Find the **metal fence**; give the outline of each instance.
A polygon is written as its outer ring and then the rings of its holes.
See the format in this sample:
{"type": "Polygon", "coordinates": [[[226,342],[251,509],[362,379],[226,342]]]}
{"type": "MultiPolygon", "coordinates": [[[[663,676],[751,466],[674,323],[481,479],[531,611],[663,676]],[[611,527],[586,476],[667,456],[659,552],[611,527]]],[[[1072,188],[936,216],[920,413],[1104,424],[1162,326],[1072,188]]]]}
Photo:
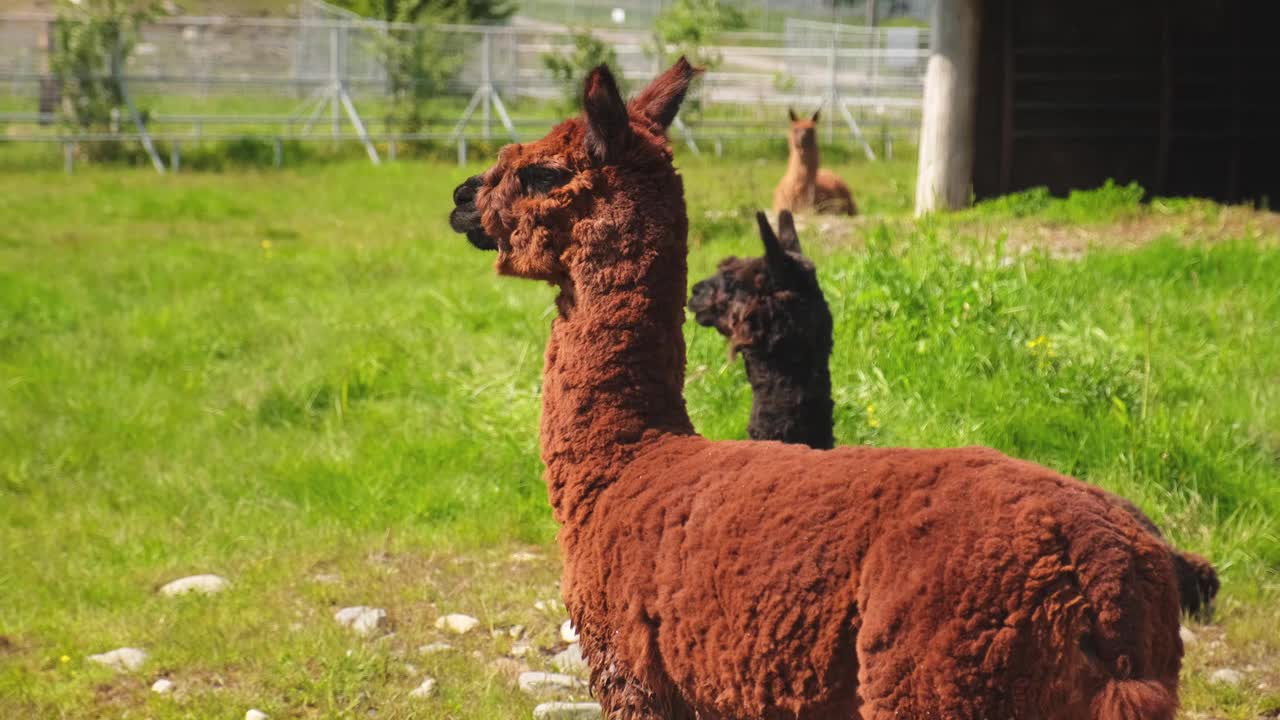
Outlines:
{"type": "MultiPolygon", "coordinates": [[[[112,127],[107,139],[144,140],[175,144],[248,137],[296,141],[329,140],[362,142],[374,163],[395,152],[396,144],[413,140],[457,144],[464,155],[466,142],[481,139],[531,139],[561,117],[570,92],[547,70],[545,55],[572,51],[573,33],[565,27],[519,19],[503,26],[419,26],[382,23],[336,13],[306,1],[297,19],[176,17],[149,22],[124,67],[122,81],[146,120],[112,127]],[[448,69],[425,103],[422,123],[410,134],[391,119],[391,85],[386,54],[399,43],[421,41],[448,69]]],[[[703,51],[720,60],[701,82],[698,112],[684,114],[673,136],[696,152],[715,152],[734,142],[783,137],[787,106],[806,112],[825,106],[827,142],[852,145],[873,158],[916,138],[929,32],[914,28],[867,28],[791,18],[781,33],[730,33],[703,51]]],[[[104,139],[74,130],[58,81],[51,75],[52,16],[0,14],[0,148],[21,142],[64,143],[71,159],[74,145],[104,139]]],[[[621,74],[634,90],[662,68],[651,33],[615,27],[593,31],[615,49],[621,74]]]]}

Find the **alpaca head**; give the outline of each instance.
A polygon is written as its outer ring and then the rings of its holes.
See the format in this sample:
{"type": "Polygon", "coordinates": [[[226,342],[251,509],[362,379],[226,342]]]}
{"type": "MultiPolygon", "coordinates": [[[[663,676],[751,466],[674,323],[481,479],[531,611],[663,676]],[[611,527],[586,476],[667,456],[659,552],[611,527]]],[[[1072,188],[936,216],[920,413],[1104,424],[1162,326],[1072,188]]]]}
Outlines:
{"type": "Polygon", "coordinates": [[[697,71],[683,58],[626,104],[608,67],[601,64],[584,80],[583,115],[562,122],[540,141],[503,147],[494,166],[456,187],[450,225],[478,248],[497,251],[497,269],[500,274],[544,280],[563,285],[571,279],[574,266],[587,258],[597,258],[597,265],[621,256],[641,254],[645,248],[621,247],[646,234],[646,225],[684,221],[683,194],[665,135],[697,71]]]}
{"type": "Polygon", "coordinates": [[[791,125],[788,143],[792,152],[814,152],[817,148],[817,126],[820,116],[820,110],[814,112],[810,119],[805,119],[798,116],[793,109],[788,109],[791,125]]]}
{"type": "Polygon", "coordinates": [[[813,263],[802,254],[792,215],[786,209],[778,214],[779,230],[776,236],[764,213],[756,213],[765,252],[764,257],[748,258],[728,257],[720,263],[716,274],[694,285],[688,305],[699,324],[716,329],[729,340],[731,351],[752,351],[764,354],[775,352],[800,353],[819,359],[824,366],[831,351],[832,335],[832,318],[819,285],[813,263]]]}

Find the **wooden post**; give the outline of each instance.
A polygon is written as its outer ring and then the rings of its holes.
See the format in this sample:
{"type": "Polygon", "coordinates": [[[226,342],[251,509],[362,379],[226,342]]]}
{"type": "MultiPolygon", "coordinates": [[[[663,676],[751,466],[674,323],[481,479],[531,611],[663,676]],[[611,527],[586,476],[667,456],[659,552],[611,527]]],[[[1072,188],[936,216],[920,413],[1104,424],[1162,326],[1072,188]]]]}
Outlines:
{"type": "Polygon", "coordinates": [[[931,53],[926,74],[916,197],[916,215],[923,215],[937,210],[958,209],[967,205],[970,199],[974,167],[977,83],[981,7],[983,0],[936,0],[933,11],[931,53]]]}

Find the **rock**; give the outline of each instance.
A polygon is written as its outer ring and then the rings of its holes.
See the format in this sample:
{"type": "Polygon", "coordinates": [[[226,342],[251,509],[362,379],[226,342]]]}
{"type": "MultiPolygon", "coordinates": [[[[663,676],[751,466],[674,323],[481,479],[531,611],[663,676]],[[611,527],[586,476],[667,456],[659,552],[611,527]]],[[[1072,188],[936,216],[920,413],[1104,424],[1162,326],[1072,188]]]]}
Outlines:
{"type": "Polygon", "coordinates": [[[434,642],[429,644],[423,645],[418,648],[419,653],[425,655],[446,652],[453,650],[453,646],[447,643],[441,642],[434,642]]]}
{"type": "Polygon", "coordinates": [[[570,644],[578,642],[580,638],[578,633],[571,620],[565,620],[560,627],[560,636],[563,641],[570,644]]]}
{"type": "Polygon", "coordinates": [[[256,709],[250,709],[245,713],[244,720],[268,720],[269,716],[265,713],[256,709]]]}
{"type": "Polygon", "coordinates": [[[409,693],[410,697],[423,699],[431,697],[434,693],[436,682],[433,678],[427,676],[420,685],[409,693]]]}
{"type": "Polygon", "coordinates": [[[508,636],[516,640],[522,638],[525,633],[526,629],[524,625],[517,624],[508,629],[508,636]]]}
{"type": "Polygon", "coordinates": [[[229,582],[220,576],[211,574],[203,574],[180,578],[170,582],[160,588],[160,593],[169,597],[174,597],[191,593],[197,593],[206,595],[219,593],[229,586],[229,582]]]}
{"type": "Polygon", "coordinates": [[[1225,668],[1214,671],[1210,677],[1210,682],[1214,684],[1222,684],[1234,686],[1240,684],[1243,679],[1240,673],[1230,668],[1225,668]]]}
{"type": "Polygon", "coordinates": [[[552,665],[558,670],[563,673],[572,674],[581,674],[587,671],[587,666],[581,652],[580,644],[572,643],[567,649],[556,654],[552,659],[552,665]]]}
{"type": "Polygon", "coordinates": [[[1198,642],[1198,638],[1194,632],[1184,625],[1180,626],[1179,633],[1184,646],[1190,646],[1194,645],[1198,642]]]}
{"type": "Polygon", "coordinates": [[[569,675],[553,673],[531,671],[521,673],[517,680],[520,690],[531,695],[560,692],[571,692],[584,688],[585,684],[580,680],[569,675]]]}
{"type": "Polygon", "coordinates": [[[529,641],[523,640],[517,640],[512,645],[509,654],[514,657],[524,657],[533,651],[533,646],[529,641]]]}
{"type": "Polygon", "coordinates": [[[155,681],[150,688],[152,692],[159,694],[169,694],[174,688],[174,683],[166,678],[160,678],[155,681]]]}
{"type": "Polygon", "coordinates": [[[105,653],[87,656],[89,661],[109,667],[118,671],[133,671],[139,669],[148,657],[146,651],[135,648],[124,647],[105,653]]]}
{"type": "Polygon", "coordinates": [[[538,720],[598,720],[603,717],[601,707],[598,703],[590,702],[580,703],[558,702],[541,703],[533,710],[533,719],[538,720]]]}
{"type": "Polygon", "coordinates": [[[517,563],[527,563],[535,561],[541,557],[538,554],[526,551],[518,551],[510,554],[510,561],[517,563]]]}
{"type": "Polygon", "coordinates": [[[386,611],[382,609],[363,606],[355,606],[341,609],[333,616],[339,624],[350,628],[359,635],[366,636],[377,634],[388,626],[388,617],[386,611]]]}
{"type": "Polygon", "coordinates": [[[445,629],[458,634],[466,634],[480,625],[480,621],[473,617],[463,614],[454,613],[439,618],[436,622],[436,629],[445,629]]]}
{"type": "Polygon", "coordinates": [[[341,579],[339,574],[333,573],[326,573],[324,574],[318,574],[313,576],[312,580],[317,583],[322,584],[335,584],[339,583],[341,579]]]}

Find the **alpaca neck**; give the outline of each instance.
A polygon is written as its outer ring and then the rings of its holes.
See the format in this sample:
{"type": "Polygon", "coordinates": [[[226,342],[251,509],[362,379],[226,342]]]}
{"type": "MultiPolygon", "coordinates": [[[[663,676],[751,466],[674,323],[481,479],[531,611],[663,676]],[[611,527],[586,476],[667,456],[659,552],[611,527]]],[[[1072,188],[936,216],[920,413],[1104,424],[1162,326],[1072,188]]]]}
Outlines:
{"type": "Polygon", "coordinates": [[[685,348],[683,336],[687,228],[682,191],[677,178],[673,193],[658,197],[656,207],[636,201],[637,212],[619,213],[607,208],[596,212],[589,232],[611,238],[585,247],[557,301],[558,310],[547,349],[544,377],[541,442],[550,498],[558,523],[580,523],[590,514],[596,495],[619,477],[624,466],[648,443],[664,434],[693,434],[683,399],[685,348]]]}
{"type": "Polygon", "coordinates": [[[827,356],[810,351],[778,352],[768,355],[745,349],[743,353],[747,373],[752,389],[752,409],[748,433],[752,439],[804,444],[814,448],[827,449],[833,447],[833,404],[827,356]]]}
{"type": "Polygon", "coordinates": [[[818,172],[819,166],[819,152],[816,146],[809,148],[799,148],[792,146],[790,152],[787,174],[791,177],[812,183],[818,172]]]}

